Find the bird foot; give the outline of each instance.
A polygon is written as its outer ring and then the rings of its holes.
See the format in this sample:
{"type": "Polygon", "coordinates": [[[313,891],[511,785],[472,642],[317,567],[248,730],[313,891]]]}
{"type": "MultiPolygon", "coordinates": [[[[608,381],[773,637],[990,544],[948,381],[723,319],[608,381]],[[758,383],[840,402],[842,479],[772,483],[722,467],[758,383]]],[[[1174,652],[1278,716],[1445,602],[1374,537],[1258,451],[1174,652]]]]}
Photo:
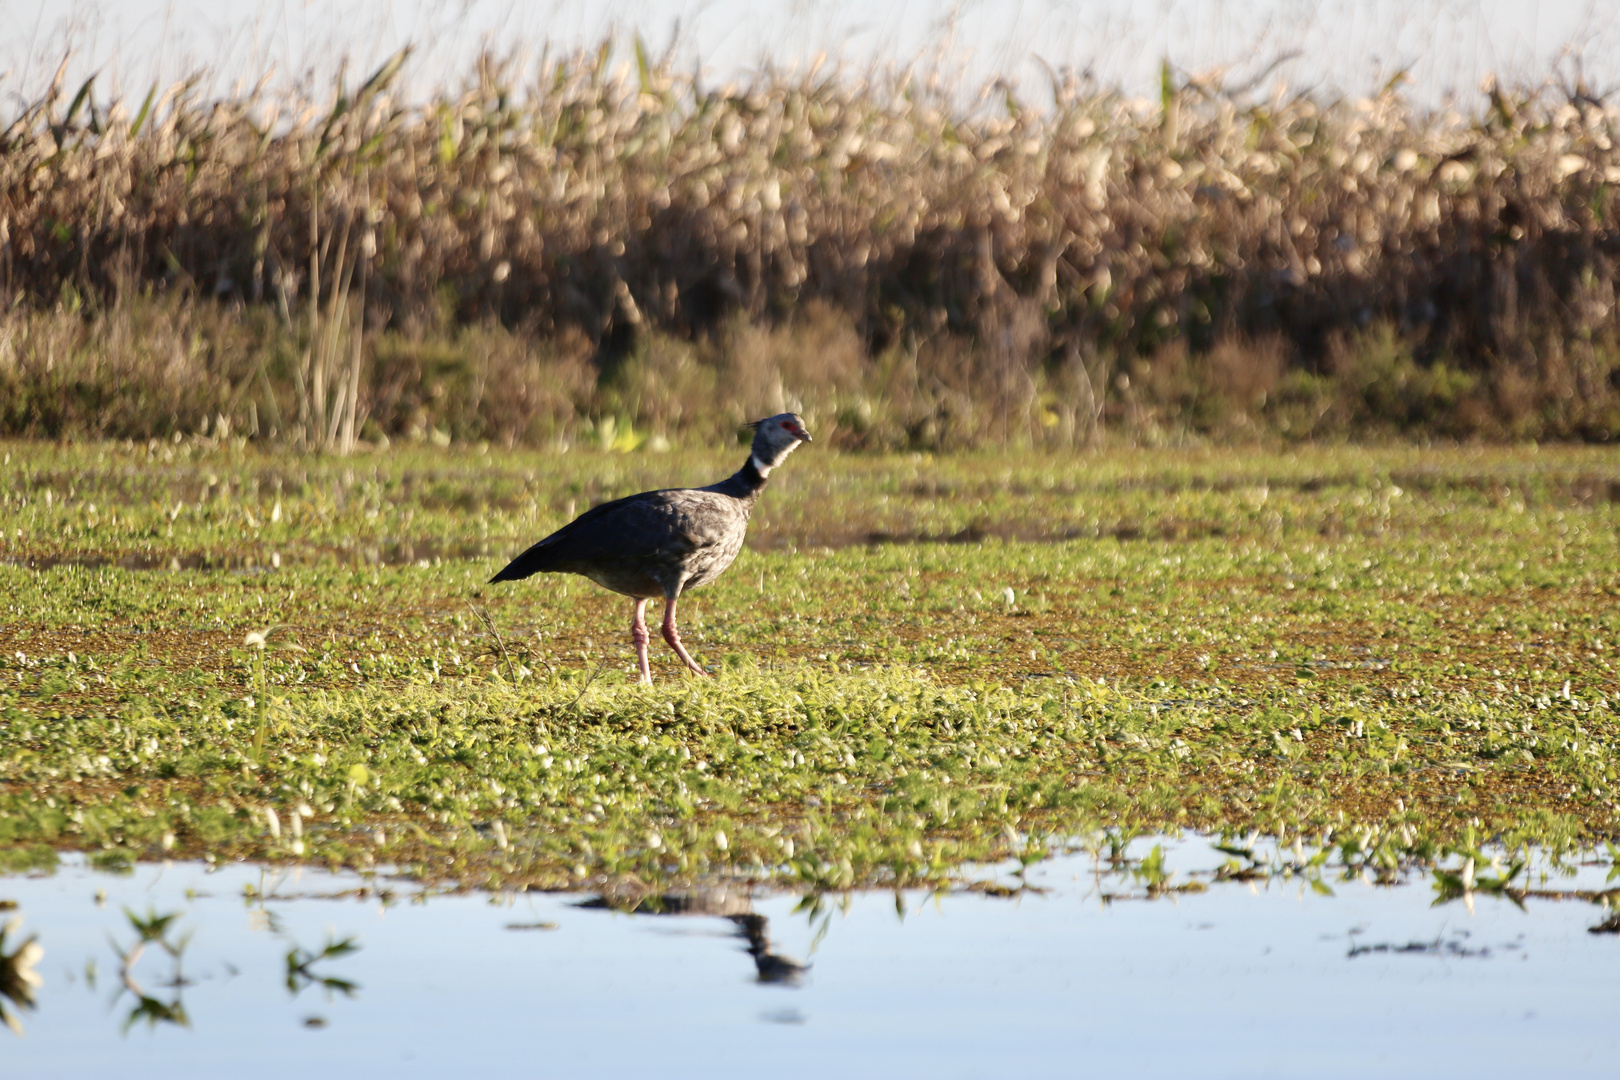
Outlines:
{"type": "Polygon", "coordinates": [[[666,627],[664,634],[665,641],[689,669],[696,674],[706,677],[713,677],[711,673],[699,665],[686,650],[678,633],[666,627]]]}

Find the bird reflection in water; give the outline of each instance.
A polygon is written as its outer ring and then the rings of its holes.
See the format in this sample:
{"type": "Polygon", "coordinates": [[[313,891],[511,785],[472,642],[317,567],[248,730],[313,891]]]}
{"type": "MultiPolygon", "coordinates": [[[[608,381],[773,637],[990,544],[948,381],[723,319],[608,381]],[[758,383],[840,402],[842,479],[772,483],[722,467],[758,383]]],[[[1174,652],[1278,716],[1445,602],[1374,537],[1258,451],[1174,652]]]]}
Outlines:
{"type": "Polygon", "coordinates": [[[7,1002],[17,1010],[32,1010],[35,1006],[35,993],[42,984],[42,978],[35,969],[44,952],[35,935],[31,935],[9,952],[6,951],[6,939],[20,932],[22,921],[21,915],[12,915],[0,929],[0,1020],[15,1034],[21,1036],[24,1030],[16,1011],[6,1008],[7,1002]]]}
{"type": "Polygon", "coordinates": [[[808,967],[794,959],[772,951],[768,930],[768,920],[765,916],[755,913],[729,915],[730,920],[738,927],[741,935],[747,942],[747,951],[755,960],[758,982],[797,985],[808,967]]]}
{"type": "Polygon", "coordinates": [[[581,903],[582,908],[615,910],[631,914],[662,916],[692,916],[725,918],[737,927],[739,937],[746,941],[746,951],[753,958],[759,983],[793,986],[799,983],[810,965],[774,951],[770,942],[768,918],[753,911],[751,898],[725,889],[713,889],[682,893],[660,894],[625,900],[598,897],[581,903]]]}

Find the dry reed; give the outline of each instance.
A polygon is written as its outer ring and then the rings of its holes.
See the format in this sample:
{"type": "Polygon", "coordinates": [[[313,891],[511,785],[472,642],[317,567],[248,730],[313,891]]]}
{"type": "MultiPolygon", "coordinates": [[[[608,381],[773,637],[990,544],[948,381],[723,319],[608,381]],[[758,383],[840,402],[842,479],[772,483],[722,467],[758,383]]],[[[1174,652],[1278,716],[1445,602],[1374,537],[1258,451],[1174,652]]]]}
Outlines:
{"type": "Polygon", "coordinates": [[[404,55],[327,103],[200,99],[194,79],[128,107],[56,86],[0,132],[0,375],[7,431],[133,433],[219,421],[342,450],[364,431],[530,440],[713,428],[780,405],[809,408],[852,446],[1094,440],[1109,425],[1146,437],[1274,429],[1297,437],[1383,428],[1460,435],[1610,438],[1620,432],[1616,110],[1579,88],[1556,94],[1489,89],[1479,116],[1415,114],[1393,90],[1363,101],[1253,100],[1208,84],[1166,85],[1160,101],[1142,102],[1054,75],[1051,107],[1029,107],[1002,86],[965,108],[927,79],[765,74],[748,87],[712,89],[644,55],[614,70],[606,48],[545,63],[525,81],[514,66],[485,58],[464,91],[410,105],[389,92],[404,55]],[[101,323],[144,304],[170,324],[104,364],[101,323]],[[146,388],[147,412],[107,390],[115,377],[146,388]],[[62,351],[82,358],[70,375],[51,375],[62,351]],[[85,327],[47,327],[47,312],[85,327]]]}

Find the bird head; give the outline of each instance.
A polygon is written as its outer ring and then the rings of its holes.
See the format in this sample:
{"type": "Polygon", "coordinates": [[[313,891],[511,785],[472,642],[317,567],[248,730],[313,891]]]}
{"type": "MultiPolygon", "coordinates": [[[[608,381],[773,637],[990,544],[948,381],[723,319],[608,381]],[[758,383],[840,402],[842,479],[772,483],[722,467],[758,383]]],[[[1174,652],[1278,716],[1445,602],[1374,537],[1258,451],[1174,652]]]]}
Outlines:
{"type": "Polygon", "coordinates": [[[758,464],[766,469],[774,468],[801,442],[812,442],[811,437],[799,416],[793,413],[783,413],[753,423],[754,435],[752,443],[753,456],[758,464]]]}

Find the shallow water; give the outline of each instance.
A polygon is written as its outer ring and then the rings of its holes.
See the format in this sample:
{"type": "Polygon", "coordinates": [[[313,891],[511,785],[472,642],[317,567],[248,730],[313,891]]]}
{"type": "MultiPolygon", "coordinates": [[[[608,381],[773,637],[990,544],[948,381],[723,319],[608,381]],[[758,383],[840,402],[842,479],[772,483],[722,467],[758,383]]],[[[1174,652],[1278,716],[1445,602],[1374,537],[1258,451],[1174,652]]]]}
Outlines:
{"type": "MultiPolygon", "coordinates": [[[[1016,896],[869,893],[825,898],[819,910],[800,910],[800,896],[711,893],[687,904],[715,914],[628,914],[589,905],[590,895],[425,895],[403,886],[385,903],[356,876],[169,863],[111,877],[70,859],[52,876],[0,878],[0,894],[24,921],[7,935],[6,954],[32,934],[43,949],[34,1008],[3,1002],[24,1034],[0,1033],[0,1074],[37,1077],[261,1077],[513,1075],[558,1077],[742,1075],[943,1077],[1191,1073],[1216,1076],[1614,1076],[1620,1033],[1612,1015],[1620,984],[1620,934],[1589,932],[1607,913],[1591,903],[1528,898],[1527,909],[1485,894],[1435,907],[1433,882],[1419,874],[1394,887],[1327,879],[1334,895],[1320,895],[1299,879],[1214,883],[1204,892],[1145,898],[1140,876],[1098,873],[1093,858],[1075,854],[1030,868],[1031,890],[1016,896]],[[140,937],[125,909],[139,918],[175,913],[120,976],[121,958],[140,937]],[[347,939],[358,948],[290,972],[287,954],[347,939]]],[[[1163,842],[1177,881],[1225,861],[1204,839],[1163,842]]],[[[1603,888],[1608,867],[1591,866],[1551,886],[1603,888]]]]}

